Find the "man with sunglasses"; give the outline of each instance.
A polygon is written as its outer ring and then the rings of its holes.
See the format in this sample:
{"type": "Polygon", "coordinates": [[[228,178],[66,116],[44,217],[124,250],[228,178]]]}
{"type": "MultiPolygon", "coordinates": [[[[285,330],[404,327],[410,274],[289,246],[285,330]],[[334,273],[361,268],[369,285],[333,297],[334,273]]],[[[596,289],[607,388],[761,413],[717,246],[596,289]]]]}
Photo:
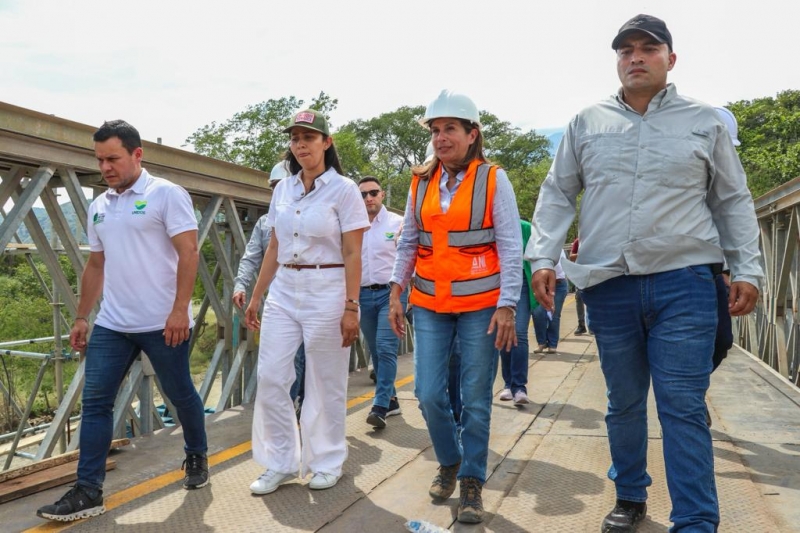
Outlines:
{"type": "Polygon", "coordinates": [[[359,188],[365,204],[371,225],[364,233],[362,248],[362,269],[360,297],[361,328],[370,350],[376,381],[373,405],[366,422],[377,428],[385,428],[387,416],[397,415],[401,412],[394,385],[397,371],[397,355],[399,340],[393,333],[388,320],[389,298],[389,284],[396,255],[396,237],[401,229],[403,217],[387,210],[383,203],[385,195],[377,178],[368,175],[359,181],[359,188]]]}

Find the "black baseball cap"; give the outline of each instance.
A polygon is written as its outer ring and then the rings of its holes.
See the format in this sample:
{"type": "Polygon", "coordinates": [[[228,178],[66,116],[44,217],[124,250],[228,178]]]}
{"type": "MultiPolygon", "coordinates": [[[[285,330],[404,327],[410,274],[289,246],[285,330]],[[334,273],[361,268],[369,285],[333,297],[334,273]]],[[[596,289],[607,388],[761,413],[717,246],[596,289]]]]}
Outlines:
{"type": "Polygon", "coordinates": [[[628,21],[620,28],[617,35],[612,42],[612,49],[617,50],[622,40],[631,33],[639,31],[646,33],[654,38],[660,43],[666,43],[672,52],[672,37],[663,20],[646,14],[639,14],[628,21]]]}

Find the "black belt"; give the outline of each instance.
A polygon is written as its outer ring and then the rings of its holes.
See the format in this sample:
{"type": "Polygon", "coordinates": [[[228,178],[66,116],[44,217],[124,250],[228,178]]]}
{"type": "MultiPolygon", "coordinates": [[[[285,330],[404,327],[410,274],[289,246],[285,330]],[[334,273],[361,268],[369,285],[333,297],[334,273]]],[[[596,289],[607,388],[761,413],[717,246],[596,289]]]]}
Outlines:
{"type": "Polygon", "coordinates": [[[293,264],[284,264],[283,266],[287,268],[298,270],[307,269],[319,269],[342,268],[346,265],[343,264],[321,264],[315,265],[293,264]]]}
{"type": "Polygon", "coordinates": [[[388,289],[390,285],[386,284],[371,284],[373,285],[363,286],[360,288],[365,289],[376,291],[377,290],[388,289]]]}

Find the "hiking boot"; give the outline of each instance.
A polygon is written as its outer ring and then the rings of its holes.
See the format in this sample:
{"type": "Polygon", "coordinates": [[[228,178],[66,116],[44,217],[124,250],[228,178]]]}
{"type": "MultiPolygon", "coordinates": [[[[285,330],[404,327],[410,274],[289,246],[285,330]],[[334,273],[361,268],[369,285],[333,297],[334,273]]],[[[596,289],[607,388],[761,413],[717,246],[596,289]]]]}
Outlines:
{"type": "Polygon", "coordinates": [[[198,489],[207,485],[209,480],[208,461],[205,454],[193,453],[187,453],[186,458],[182,465],[182,470],[185,470],[185,475],[183,483],[183,487],[188,490],[198,489]]]}
{"type": "Polygon", "coordinates": [[[642,521],[646,515],[646,502],[635,502],[618,499],[613,510],[604,518],[601,529],[602,533],[634,533],[638,527],[638,523],[642,521]]]}
{"type": "Polygon", "coordinates": [[[583,335],[587,333],[587,329],[584,325],[580,325],[575,329],[574,334],[575,336],[583,335]]]}
{"type": "Polygon", "coordinates": [[[450,497],[455,490],[457,478],[457,475],[461,462],[451,466],[439,466],[439,471],[432,482],[429,492],[430,496],[435,499],[446,499],[450,497]]]}
{"type": "Polygon", "coordinates": [[[402,413],[400,405],[397,398],[394,397],[390,399],[389,406],[387,410],[386,416],[392,416],[399,415],[402,413]]]}
{"type": "Polygon", "coordinates": [[[458,522],[465,523],[479,523],[483,521],[485,512],[482,503],[482,484],[477,478],[465,477],[460,480],[460,498],[457,518],[458,522]]]}
{"type": "Polygon", "coordinates": [[[368,424],[372,425],[375,429],[381,429],[386,427],[386,423],[387,409],[383,407],[377,406],[373,406],[366,420],[368,424]]]}
{"type": "Polygon", "coordinates": [[[99,515],[105,513],[105,508],[103,502],[102,490],[94,489],[90,489],[79,485],[75,485],[60,499],[54,504],[50,505],[46,505],[38,509],[36,515],[46,519],[67,522],[99,515]]]}

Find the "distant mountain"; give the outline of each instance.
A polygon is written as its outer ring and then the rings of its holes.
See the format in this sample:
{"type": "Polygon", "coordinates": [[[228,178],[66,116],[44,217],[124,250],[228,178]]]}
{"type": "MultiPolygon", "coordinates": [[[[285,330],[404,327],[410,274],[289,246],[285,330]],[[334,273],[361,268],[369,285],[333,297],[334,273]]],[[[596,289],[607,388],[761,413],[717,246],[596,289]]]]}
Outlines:
{"type": "MultiPolygon", "coordinates": [[[[78,219],[71,202],[60,205],[72,233],[79,235],[78,244],[83,244],[87,243],[87,238],[78,219]]],[[[52,224],[45,208],[38,207],[34,207],[33,211],[49,241],[51,240],[53,232],[52,224]]],[[[24,223],[19,226],[17,233],[23,244],[33,244],[33,241],[24,223]]],[[[0,213],[0,222],[4,217],[0,213]]]]}
{"type": "Polygon", "coordinates": [[[557,149],[565,132],[565,127],[559,128],[551,128],[536,130],[536,134],[537,133],[546,137],[550,142],[549,152],[551,156],[554,156],[557,149]]]}

